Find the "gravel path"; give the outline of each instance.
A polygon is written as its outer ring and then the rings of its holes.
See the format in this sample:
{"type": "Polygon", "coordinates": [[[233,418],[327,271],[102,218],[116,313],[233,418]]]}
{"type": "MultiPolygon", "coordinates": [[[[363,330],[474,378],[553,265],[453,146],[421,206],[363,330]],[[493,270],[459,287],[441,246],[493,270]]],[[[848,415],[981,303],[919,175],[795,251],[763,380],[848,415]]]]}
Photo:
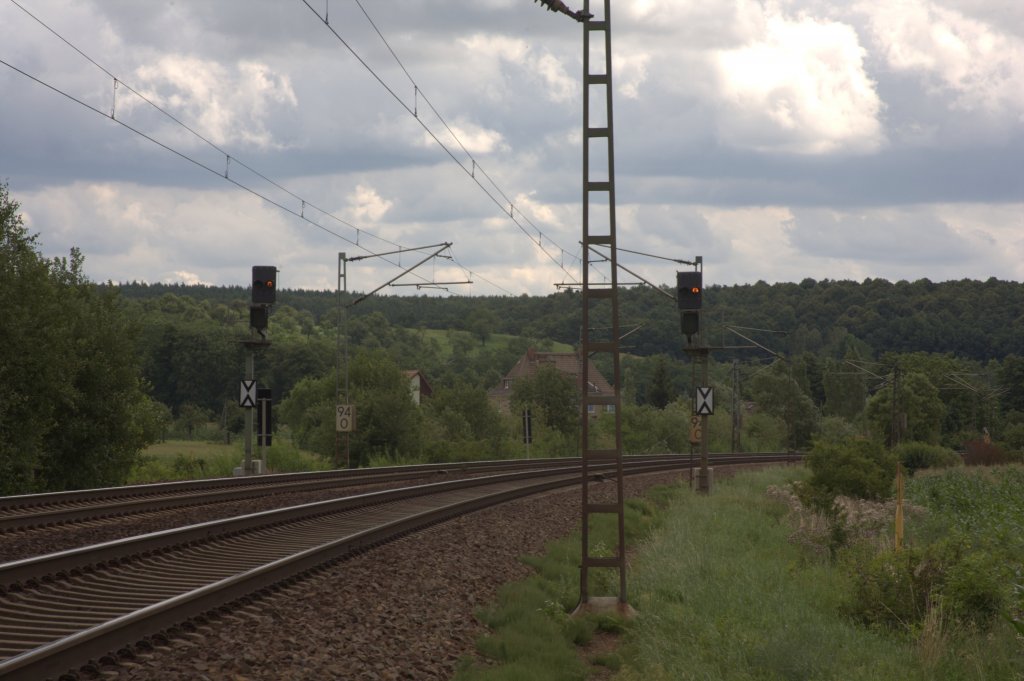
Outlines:
{"type": "MultiPolygon", "coordinates": [[[[478,608],[494,600],[498,587],[530,573],[518,556],[542,553],[545,543],[577,530],[580,515],[578,486],[565,491],[551,492],[458,518],[336,564],[264,598],[188,630],[173,633],[151,650],[137,651],[135,660],[107,661],[80,677],[143,681],[281,681],[333,679],[379,681],[406,679],[420,681],[449,679],[461,657],[473,655],[476,638],[485,632],[473,615],[478,608]]],[[[627,497],[641,495],[649,486],[680,480],[679,471],[625,479],[627,497]]]]}

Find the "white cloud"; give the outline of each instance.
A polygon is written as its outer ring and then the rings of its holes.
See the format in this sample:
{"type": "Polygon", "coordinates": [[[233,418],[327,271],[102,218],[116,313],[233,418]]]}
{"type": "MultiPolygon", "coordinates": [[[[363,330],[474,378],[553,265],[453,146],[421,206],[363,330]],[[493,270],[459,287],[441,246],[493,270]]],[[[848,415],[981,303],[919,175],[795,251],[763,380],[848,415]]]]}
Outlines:
{"type": "Polygon", "coordinates": [[[40,241],[46,254],[66,253],[73,245],[83,249],[86,274],[97,281],[156,281],[181,280],[180,273],[189,273],[201,281],[222,284],[243,280],[244,264],[278,258],[285,263],[295,262],[317,251],[310,227],[299,241],[291,233],[296,223],[268,205],[232,190],[179,193],[130,183],[77,183],[65,186],[54,186],[19,199],[32,206],[32,228],[40,233],[40,241]],[[288,253],[281,253],[281,246],[286,244],[288,253]]]}
{"type": "Polygon", "coordinates": [[[853,28],[849,25],[806,17],[791,19],[771,12],[766,19],[763,32],[756,40],[738,48],[717,51],[714,59],[718,77],[722,111],[718,122],[720,138],[728,145],[765,151],[779,151],[803,154],[820,154],[836,152],[869,153],[879,150],[886,142],[880,119],[883,104],[864,68],[864,51],[853,28]]]}
{"type": "Polygon", "coordinates": [[[647,80],[648,74],[647,67],[653,55],[646,53],[633,53],[613,56],[613,65],[615,80],[618,92],[627,99],[638,99],[640,86],[647,80]]]}
{"type": "MultiPolygon", "coordinates": [[[[477,155],[508,151],[509,147],[505,142],[501,133],[467,121],[459,121],[445,125],[439,121],[435,125],[431,124],[430,129],[442,142],[456,153],[462,148],[470,154],[477,155]]],[[[437,146],[437,142],[431,134],[424,132],[420,138],[421,147],[433,149],[437,146]]]]}
{"type": "Polygon", "coordinates": [[[533,192],[528,194],[522,193],[516,195],[514,203],[516,209],[530,217],[534,222],[557,227],[564,227],[564,221],[557,211],[555,207],[550,205],[539,202],[534,198],[533,192]]]}
{"type": "Polygon", "coordinates": [[[483,69],[486,73],[476,75],[494,79],[500,82],[505,79],[499,76],[502,64],[511,64],[539,79],[545,87],[544,94],[547,99],[554,102],[569,102],[576,96],[579,86],[575,77],[570,77],[561,61],[551,52],[544,50],[537,54],[526,41],[498,35],[477,33],[460,41],[464,49],[464,53],[471,56],[474,69],[483,69]]]}
{"type": "Polygon", "coordinates": [[[174,271],[171,276],[165,278],[163,283],[175,283],[180,282],[188,285],[209,284],[209,282],[203,281],[199,275],[193,272],[183,271],[174,271]]]}
{"type": "MultiPolygon", "coordinates": [[[[190,56],[165,55],[152,64],[136,68],[135,75],[138,81],[137,89],[150,99],[180,118],[196,122],[197,130],[216,144],[244,143],[263,148],[280,148],[285,146],[277,141],[268,125],[268,119],[275,107],[296,108],[298,101],[288,75],[278,74],[265,64],[253,61],[240,61],[231,66],[190,56]]],[[[142,108],[146,105],[130,97],[124,99],[124,104],[132,108],[142,108]]]]}
{"type": "Polygon", "coordinates": [[[382,198],[375,189],[359,184],[348,197],[349,210],[356,220],[377,222],[392,208],[393,202],[382,198]]]}
{"type": "Polygon", "coordinates": [[[626,8],[625,14],[631,30],[642,30],[650,36],[667,37],[677,46],[692,50],[727,49],[746,42],[763,33],[765,22],[765,9],[763,3],[756,0],[728,0],[713,2],[702,0],[675,0],[668,2],[661,0],[633,0],[626,8]]]}
{"type": "Polygon", "coordinates": [[[871,30],[889,66],[894,70],[921,73],[935,93],[946,88],[956,94],[950,101],[956,108],[967,111],[980,109],[993,113],[1011,112],[1020,120],[1024,120],[1024,39],[1002,31],[990,24],[967,16],[958,11],[942,7],[929,0],[900,0],[896,2],[871,2],[858,5],[859,10],[868,16],[871,30]]]}

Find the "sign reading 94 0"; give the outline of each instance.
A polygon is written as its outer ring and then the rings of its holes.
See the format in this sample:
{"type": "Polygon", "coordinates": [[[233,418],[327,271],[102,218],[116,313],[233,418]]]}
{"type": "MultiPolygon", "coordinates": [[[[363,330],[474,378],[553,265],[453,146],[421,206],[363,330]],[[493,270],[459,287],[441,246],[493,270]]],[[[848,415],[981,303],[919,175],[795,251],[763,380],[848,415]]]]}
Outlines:
{"type": "Polygon", "coordinates": [[[351,432],[355,431],[355,405],[347,404],[349,405],[336,405],[336,432],[351,432]]]}

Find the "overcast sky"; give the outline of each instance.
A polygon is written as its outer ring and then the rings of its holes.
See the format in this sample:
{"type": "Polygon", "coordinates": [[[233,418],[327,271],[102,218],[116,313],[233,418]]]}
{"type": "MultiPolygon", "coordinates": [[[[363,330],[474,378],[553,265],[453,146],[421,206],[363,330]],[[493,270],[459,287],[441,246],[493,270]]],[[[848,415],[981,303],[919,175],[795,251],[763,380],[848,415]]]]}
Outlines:
{"type": "MultiPolygon", "coordinates": [[[[248,284],[250,265],[277,264],[283,287],[334,289],[338,258],[451,242],[453,259],[431,261],[399,282],[475,281],[447,287],[458,295],[547,294],[578,277],[581,218],[582,31],[579,24],[527,0],[361,0],[269,0],[0,0],[0,75],[0,171],[47,256],[82,248],[91,280],[248,284]],[[175,117],[167,118],[133,90],[175,117]]],[[[707,284],[840,279],[1024,279],[1024,3],[1019,0],[612,0],[612,26],[617,219],[619,247],[683,260],[702,255],[707,284]]],[[[426,255],[408,254],[349,263],[349,289],[366,291],[384,283],[426,255]]],[[[672,283],[678,265],[624,252],[620,262],[655,283],[672,283]]]]}

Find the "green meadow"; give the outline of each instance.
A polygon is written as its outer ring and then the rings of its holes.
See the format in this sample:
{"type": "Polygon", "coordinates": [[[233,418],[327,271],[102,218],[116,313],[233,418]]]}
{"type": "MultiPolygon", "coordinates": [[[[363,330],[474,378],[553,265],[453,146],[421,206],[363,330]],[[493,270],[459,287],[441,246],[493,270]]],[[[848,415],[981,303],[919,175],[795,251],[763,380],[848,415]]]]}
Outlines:
{"type": "MultiPolygon", "coordinates": [[[[554,544],[546,556],[526,559],[538,572],[523,583],[507,586],[499,602],[479,615],[492,631],[478,646],[483,662],[466,662],[456,681],[599,679],[622,681],[967,681],[1024,679],[1024,641],[1011,620],[1020,615],[1020,600],[995,601],[1004,609],[987,620],[956,615],[955,573],[961,562],[948,563],[949,578],[933,594],[919,620],[868,625],[860,615],[870,604],[853,602],[864,595],[863,577],[850,570],[892,555],[891,522],[881,535],[859,540],[834,556],[810,546],[806,515],[795,514],[782,495],[766,493],[807,477],[804,468],[787,467],[748,473],[717,482],[711,496],[698,496],[685,487],[659,491],[656,499],[630,503],[633,554],[629,574],[629,599],[638,614],[632,619],[577,620],[566,614],[575,602],[579,537],[554,544]],[[600,631],[616,633],[618,645],[592,653],[588,642],[600,631]]],[[[907,487],[916,504],[943,498],[952,506],[907,516],[909,545],[898,556],[924,555],[960,531],[951,518],[966,525],[978,550],[1018,530],[1015,541],[997,558],[1020,574],[1019,525],[1002,521],[1019,508],[1020,470],[977,472],[961,468],[916,479],[907,487]],[[966,507],[978,521],[963,518],[966,507]],[[945,490],[961,490],[959,497],[945,490]]],[[[995,589],[1010,596],[1016,591],[1012,578],[995,589]]]]}
{"type": "MultiPolygon", "coordinates": [[[[139,460],[132,469],[127,484],[141,484],[158,482],[231,476],[234,468],[242,463],[244,454],[243,443],[239,440],[229,444],[223,444],[197,440],[169,440],[148,446],[141,454],[139,460]]],[[[331,469],[330,462],[314,454],[300,450],[285,437],[275,437],[274,444],[267,449],[268,473],[280,473],[331,469]]],[[[253,458],[260,458],[259,448],[254,445],[253,458]]]]}

